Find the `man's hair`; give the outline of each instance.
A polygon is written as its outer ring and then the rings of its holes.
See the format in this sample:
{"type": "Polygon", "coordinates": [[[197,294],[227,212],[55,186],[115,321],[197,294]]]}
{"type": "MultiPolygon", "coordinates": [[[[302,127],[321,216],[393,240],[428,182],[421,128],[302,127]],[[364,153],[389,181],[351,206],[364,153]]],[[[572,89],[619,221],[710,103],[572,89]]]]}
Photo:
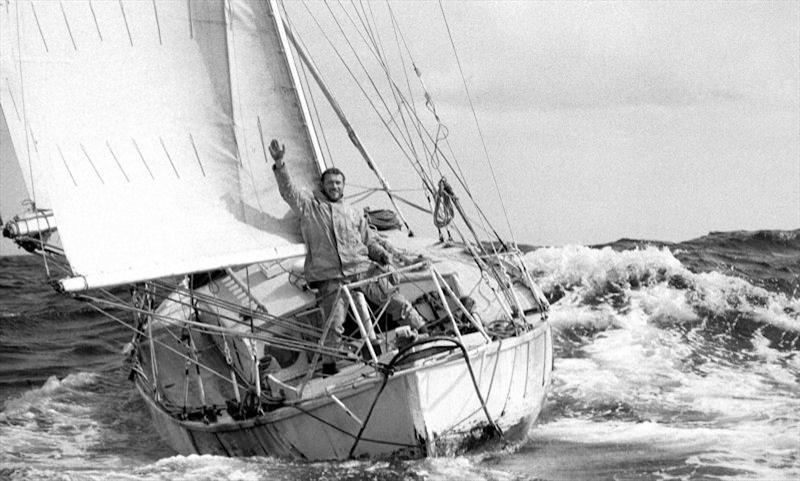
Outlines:
{"type": "Polygon", "coordinates": [[[339,169],[335,167],[332,167],[327,169],[321,174],[320,181],[324,183],[325,179],[326,176],[331,175],[340,175],[344,183],[345,179],[346,179],[344,173],[339,169]]]}

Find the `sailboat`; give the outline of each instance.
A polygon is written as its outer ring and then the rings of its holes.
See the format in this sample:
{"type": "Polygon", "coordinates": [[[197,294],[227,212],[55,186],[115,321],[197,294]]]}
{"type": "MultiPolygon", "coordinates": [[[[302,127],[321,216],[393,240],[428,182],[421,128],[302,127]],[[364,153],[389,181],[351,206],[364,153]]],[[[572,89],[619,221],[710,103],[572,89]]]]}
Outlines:
{"type": "MultiPolygon", "coordinates": [[[[449,164],[435,136],[425,135],[420,122],[415,127],[429,162],[411,161],[431,202],[429,210],[441,235],[437,240],[413,236],[393,191],[335,100],[288,17],[276,0],[140,1],[101,1],[11,0],[0,4],[0,108],[13,153],[1,159],[19,163],[30,200],[25,211],[6,221],[3,234],[41,257],[52,287],[129,328],[133,336],[125,351],[131,378],[159,434],[176,452],[238,456],[267,455],[303,460],[337,460],[366,457],[445,455],[524,438],[541,411],[551,379],[553,348],[547,303],[514,242],[480,238],[473,219],[439,166],[449,164]],[[269,166],[266,145],[272,137],[286,143],[286,163],[297,183],[313,190],[326,163],[308,95],[311,77],[322,92],[391,201],[392,209],[369,215],[401,262],[383,273],[428,321],[429,333],[420,335],[385,315],[385,306],[367,304],[359,289],[370,278],[343,285],[341,293],[350,305],[348,330],[339,348],[324,344],[327,324],[303,276],[302,259],[306,252],[296,218],[281,199],[269,166]],[[338,374],[320,374],[321,356],[337,358],[338,374]]],[[[400,104],[410,122],[417,118],[407,99],[400,104]]],[[[435,113],[430,95],[425,92],[427,111],[435,113]]]]}

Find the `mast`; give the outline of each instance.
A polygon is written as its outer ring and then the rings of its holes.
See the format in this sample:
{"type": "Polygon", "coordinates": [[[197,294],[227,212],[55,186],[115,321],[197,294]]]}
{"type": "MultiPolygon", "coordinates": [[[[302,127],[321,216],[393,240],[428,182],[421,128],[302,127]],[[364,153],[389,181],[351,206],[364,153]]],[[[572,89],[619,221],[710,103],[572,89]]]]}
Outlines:
{"type": "Polygon", "coordinates": [[[413,233],[406,219],[391,192],[391,188],[385,178],[376,165],[347,118],[336,100],[323,81],[319,72],[313,64],[303,48],[297,40],[287,22],[284,19],[282,29],[295,48],[302,61],[307,67],[342,124],[347,132],[349,138],[366,162],[368,166],[375,174],[397,213],[411,236],[413,233]]]}
{"type": "Polygon", "coordinates": [[[294,88],[296,94],[299,102],[305,125],[316,159],[317,164],[321,173],[327,168],[323,158],[316,133],[301,84],[300,80],[287,39],[288,26],[286,32],[284,27],[285,23],[280,15],[276,0],[269,0],[269,6],[278,35],[279,40],[283,48],[283,52],[294,88]]]}

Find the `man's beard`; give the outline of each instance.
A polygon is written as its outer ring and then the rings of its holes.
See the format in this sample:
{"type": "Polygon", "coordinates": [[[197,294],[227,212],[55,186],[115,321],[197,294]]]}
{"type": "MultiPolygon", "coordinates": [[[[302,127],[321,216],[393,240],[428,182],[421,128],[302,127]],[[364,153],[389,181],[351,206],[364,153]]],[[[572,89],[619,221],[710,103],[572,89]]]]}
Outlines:
{"type": "Polygon", "coordinates": [[[329,193],[323,190],[323,194],[328,200],[332,202],[336,202],[340,200],[343,196],[343,192],[341,190],[337,193],[335,198],[328,194],[329,193]]]}

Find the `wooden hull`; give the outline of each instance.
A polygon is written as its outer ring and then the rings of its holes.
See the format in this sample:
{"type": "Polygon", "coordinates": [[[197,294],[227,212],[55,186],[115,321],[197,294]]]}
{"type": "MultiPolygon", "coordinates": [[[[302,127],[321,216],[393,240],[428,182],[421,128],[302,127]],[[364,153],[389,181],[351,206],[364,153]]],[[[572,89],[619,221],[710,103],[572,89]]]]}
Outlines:
{"type": "Polygon", "coordinates": [[[552,337],[549,325],[544,321],[535,329],[515,337],[470,347],[469,358],[474,374],[474,382],[462,353],[458,349],[398,366],[395,372],[385,377],[367,366],[354,367],[331,378],[298,400],[258,416],[240,421],[229,418],[210,423],[180,419],[166,411],[151,395],[152,391],[141,376],[136,376],[136,384],[153,418],[155,427],[163,439],[180,454],[212,454],[228,456],[276,456],[304,460],[341,460],[350,458],[400,456],[414,457],[447,455],[469,450],[486,442],[490,419],[505,433],[501,440],[514,441],[523,438],[540,413],[551,378],[552,364],[552,337]],[[476,383],[486,406],[485,411],[476,392],[476,383]]]}

